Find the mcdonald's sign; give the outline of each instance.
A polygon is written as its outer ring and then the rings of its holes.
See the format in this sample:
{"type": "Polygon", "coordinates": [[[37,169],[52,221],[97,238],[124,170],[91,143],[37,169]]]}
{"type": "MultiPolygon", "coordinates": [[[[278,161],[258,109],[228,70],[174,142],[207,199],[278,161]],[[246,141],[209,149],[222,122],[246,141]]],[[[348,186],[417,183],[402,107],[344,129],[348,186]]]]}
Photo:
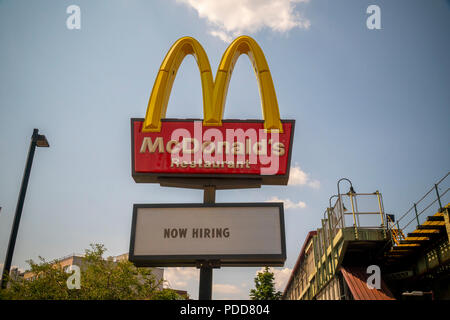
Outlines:
{"type": "Polygon", "coordinates": [[[200,42],[190,37],[184,37],[176,41],[168,52],[161,65],[151,93],[145,119],[131,119],[132,156],[132,176],[137,183],[153,182],[163,184],[189,179],[190,185],[205,184],[214,179],[214,184],[220,188],[220,181],[236,181],[235,187],[244,181],[258,185],[266,184],[285,185],[288,181],[295,120],[281,120],[275,91],[270,71],[262,50],[254,39],[247,36],[241,36],[234,40],[224,53],[214,80],[208,58],[200,42]],[[247,54],[253,65],[260,92],[263,120],[226,120],[222,119],[229,84],[236,61],[243,54],[247,54]],[[193,55],[196,59],[200,73],[203,95],[203,120],[165,119],[167,106],[174,80],[179,67],[187,55],[193,55]]]}

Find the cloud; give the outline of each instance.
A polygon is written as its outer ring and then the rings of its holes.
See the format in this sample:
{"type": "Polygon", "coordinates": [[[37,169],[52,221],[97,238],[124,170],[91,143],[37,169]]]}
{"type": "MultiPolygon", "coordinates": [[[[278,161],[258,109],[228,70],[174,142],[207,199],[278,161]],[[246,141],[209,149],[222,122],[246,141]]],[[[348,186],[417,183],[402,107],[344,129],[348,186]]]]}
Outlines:
{"type": "MultiPolygon", "coordinates": [[[[274,273],[275,285],[275,290],[283,292],[291,274],[292,270],[293,269],[287,268],[277,268],[269,267],[270,272],[274,273]]],[[[259,272],[264,272],[264,268],[262,268],[256,272],[256,276],[259,272]]]]}
{"type": "Polygon", "coordinates": [[[275,286],[276,290],[283,292],[288,280],[289,280],[290,274],[291,276],[292,269],[288,268],[284,268],[280,269],[276,268],[272,268],[273,273],[274,271],[275,281],[275,286]]]}
{"type": "Polygon", "coordinates": [[[193,280],[198,281],[199,275],[199,271],[195,268],[189,268],[177,267],[175,268],[165,268],[164,273],[164,277],[167,282],[165,285],[170,288],[175,289],[182,289],[188,286],[189,281],[193,280]]]}
{"type": "Polygon", "coordinates": [[[223,41],[227,43],[230,43],[232,41],[232,37],[225,32],[224,31],[216,30],[212,30],[208,33],[219,38],[223,41]]]}
{"type": "Polygon", "coordinates": [[[213,289],[214,299],[221,300],[244,300],[249,299],[249,290],[248,283],[244,282],[239,285],[227,284],[213,284],[213,289]]]}
{"type": "Polygon", "coordinates": [[[309,178],[309,174],[305,172],[297,165],[292,167],[291,166],[289,178],[288,185],[295,186],[301,185],[308,186],[312,188],[316,189],[320,188],[320,182],[317,180],[313,180],[309,178]]]}
{"type": "Polygon", "coordinates": [[[292,200],[288,199],[281,199],[275,196],[265,201],[268,202],[283,202],[284,204],[284,208],[287,209],[294,209],[299,208],[301,209],[306,208],[306,203],[302,201],[294,202],[292,200]]]}
{"type": "Polygon", "coordinates": [[[306,3],[310,0],[222,0],[218,1],[208,0],[176,0],[196,10],[200,18],[206,19],[210,27],[209,33],[214,36],[218,37],[225,42],[231,42],[232,38],[245,33],[256,33],[264,28],[268,28],[273,31],[278,32],[286,32],[294,28],[308,29],[311,24],[295,7],[295,3],[306,3]]]}
{"type": "Polygon", "coordinates": [[[214,284],[213,287],[213,292],[217,293],[226,294],[239,294],[241,293],[241,289],[238,286],[229,284],[214,284]]]}

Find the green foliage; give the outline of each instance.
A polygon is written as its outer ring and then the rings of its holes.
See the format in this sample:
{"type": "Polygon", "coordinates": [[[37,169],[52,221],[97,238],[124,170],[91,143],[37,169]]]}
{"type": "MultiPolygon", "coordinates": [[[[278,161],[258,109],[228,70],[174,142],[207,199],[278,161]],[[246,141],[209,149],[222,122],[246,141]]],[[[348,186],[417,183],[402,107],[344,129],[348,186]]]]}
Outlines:
{"type": "Polygon", "coordinates": [[[188,296],[185,296],[187,297],[178,294],[178,293],[173,290],[165,288],[165,289],[158,291],[152,296],[152,300],[184,300],[188,299],[188,296]]]}
{"type": "Polygon", "coordinates": [[[270,271],[270,269],[266,266],[263,272],[258,272],[257,276],[254,279],[255,285],[255,289],[251,289],[250,296],[251,300],[277,300],[281,299],[282,294],[280,291],[276,291],[275,288],[274,277],[274,273],[270,271]]]}
{"type": "Polygon", "coordinates": [[[36,263],[32,260],[26,261],[30,266],[30,270],[35,276],[33,280],[10,280],[7,290],[0,290],[0,299],[15,299],[26,300],[30,299],[59,300],[77,299],[86,300],[111,300],[126,299],[166,300],[183,299],[174,290],[168,289],[160,290],[162,283],[155,280],[149,268],[137,268],[127,260],[116,262],[102,258],[106,250],[102,244],[91,244],[91,249],[86,249],[81,268],[81,278],[80,289],[68,289],[67,280],[70,276],[57,261],[47,262],[40,256],[40,263],[36,263]]]}
{"type": "Polygon", "coordinates": [[[34,299],[42,299],[53,300],[70,299],[70,293],[67,289],[66,282],[68,276],[60,266],[53,266],[53,263],[45,261],[45,258],[39,257],[41,263],[36,263],[32,260],[28,260],[27,262],[30,266],[30,270],[38,277],[33,281],[19,280],[9,280],[8,289],[0,291],[0,299],[19,299],[23,300],[34,299]]]}

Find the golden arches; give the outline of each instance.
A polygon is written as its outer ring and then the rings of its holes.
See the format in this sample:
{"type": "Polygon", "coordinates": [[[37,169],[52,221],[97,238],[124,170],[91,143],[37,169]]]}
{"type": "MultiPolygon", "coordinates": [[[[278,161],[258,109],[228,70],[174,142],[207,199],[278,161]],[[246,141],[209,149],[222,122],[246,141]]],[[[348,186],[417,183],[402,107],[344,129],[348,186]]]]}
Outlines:
{"type": "Polygon", "coordinates": [[[184,37],[176,41],[167,54],[160,68],[152,90],[143,127],[143,132],[159,132],[161,128],[161,118],[165,117],[172,86],[178,69],[187,54],[193,55],[196,59],[201,76],[201,80],[203,95],[204,126],[221,126],[228,87],[235,64],[240,55],[247,54],[253,65],[259,88],[264,121],[264,128],[269,131],[274,130],[282,131],[282,127],[276,95],[268,65],[263,53],[256,41],[247,36],[240,36],[232,42],[223,55],[214,82],[208,57],[200,43],[192,37],[184,37]]]}

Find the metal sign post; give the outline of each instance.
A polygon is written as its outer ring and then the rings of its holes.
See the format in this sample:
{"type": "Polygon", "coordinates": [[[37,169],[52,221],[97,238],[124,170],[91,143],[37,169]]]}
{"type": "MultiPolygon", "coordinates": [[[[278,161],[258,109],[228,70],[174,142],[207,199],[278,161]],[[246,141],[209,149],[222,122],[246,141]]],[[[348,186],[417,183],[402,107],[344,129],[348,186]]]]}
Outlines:
{"type": "MultiPolygon", "coordinates": [[[[212,261],[199,261],[197,268],[201,269],[200,270],[199,289],[199,300],[212,300],[212,292],[213,270],[213,265],[212,261]]],[[[215,186],[205,186],[204,191],[204,204],[211,204],[215,203],[215,186]]]]}

